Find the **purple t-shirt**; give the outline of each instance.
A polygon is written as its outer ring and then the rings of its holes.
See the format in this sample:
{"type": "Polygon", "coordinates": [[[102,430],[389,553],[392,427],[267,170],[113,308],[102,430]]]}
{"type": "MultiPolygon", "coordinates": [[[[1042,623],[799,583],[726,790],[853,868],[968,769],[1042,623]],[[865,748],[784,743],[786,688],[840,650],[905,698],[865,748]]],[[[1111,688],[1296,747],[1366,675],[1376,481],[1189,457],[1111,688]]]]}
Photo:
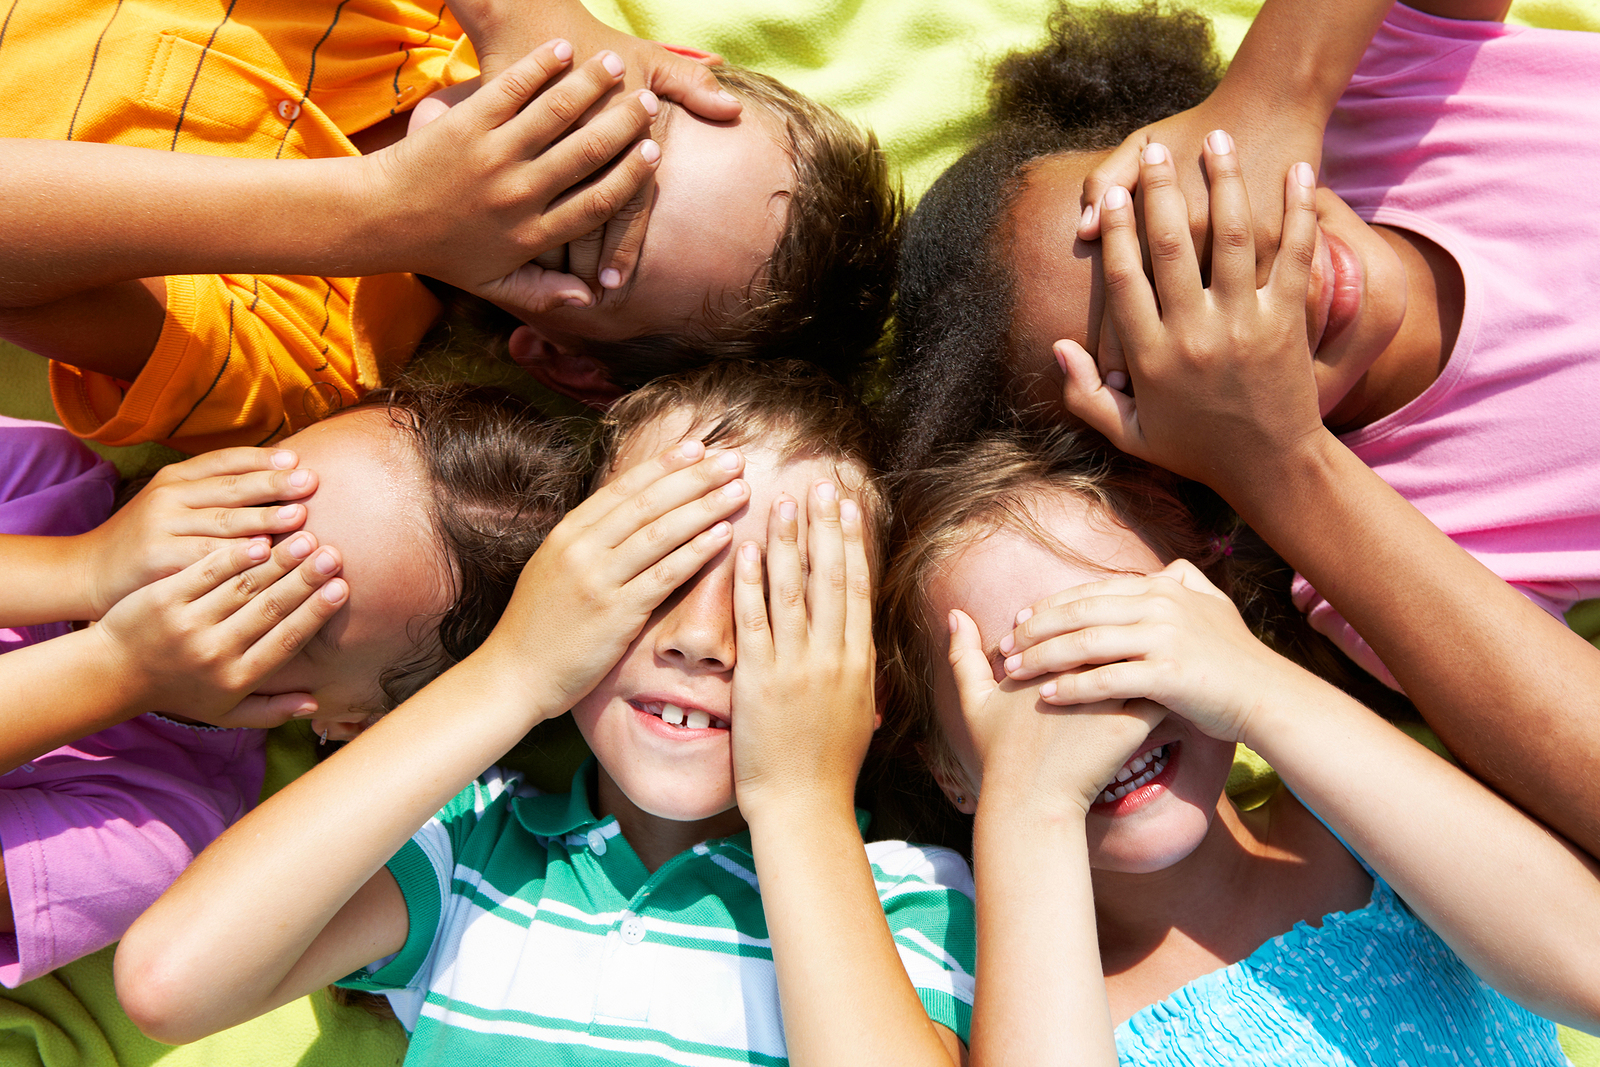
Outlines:
{"type": "MultiPolygon", "coordinates": [[[[1554,615],[1600,593],[1600,436],[1594,419],[1600,399],[1600,329],[1594,306],[1600,283],[1600,156],[1599,35],[1438,18],[1396,4],[1380,29],[1328,124],[1322,177],[1363,219],[1423,234],[1455,257],[1464,278],[1465,304],[1460,336],[1439,378],[1410,405],[1342,438],[1352,451],[1469,553],[1554,615]]],[[[1303,578],[1295,577],[1295,599],[1314,625],[1376,676],[1396,684],[1371,649],[1303,578]]],[[[1404,589],[1396,589],[1397,610],[1403,610],[1404,589]]]]}
{"type": "MultiPolygon", "coordinates": [[[[264,775],[264,731],[192,726],[145,714],[44,755],[0,777],[0,842],[16,931],[0,934],[0,984],[12,988],[117,940],[137,916],[164,891],[200,850],[246,812],[259,795],[264,775]]],[[[110,514],[117,478],[115,469],[58,426],[0,417],[0,534],[70,535],[90,531],[110,514]]],[[[0,630],[0,651],[8,651],[67,632],[67,623],[0,630]]]]}

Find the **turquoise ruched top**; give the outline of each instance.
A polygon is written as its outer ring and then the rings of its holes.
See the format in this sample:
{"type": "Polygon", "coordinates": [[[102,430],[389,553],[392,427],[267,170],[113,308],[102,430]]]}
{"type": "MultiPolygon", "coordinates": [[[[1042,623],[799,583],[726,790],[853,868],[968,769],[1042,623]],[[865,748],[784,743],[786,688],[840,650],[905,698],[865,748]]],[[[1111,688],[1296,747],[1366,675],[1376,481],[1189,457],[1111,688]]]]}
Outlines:
{"type": "Polygon", "coordinates": [[[1263,944],[1246,959],[1203,976],[1129,1018],[1115,1033],[1122,1065],[1254,1064],[1379,1065],[1386,1067],[1435,1067],[1439,1065],[1568,1065],[1553,1023],[1525,1010],[1481,981],[1433,931],[1416,918],[1383,879],[1375,878],[1371,902],[1359,911],[1331,913],[1318,928],[1302,923],[1263,944]]]}

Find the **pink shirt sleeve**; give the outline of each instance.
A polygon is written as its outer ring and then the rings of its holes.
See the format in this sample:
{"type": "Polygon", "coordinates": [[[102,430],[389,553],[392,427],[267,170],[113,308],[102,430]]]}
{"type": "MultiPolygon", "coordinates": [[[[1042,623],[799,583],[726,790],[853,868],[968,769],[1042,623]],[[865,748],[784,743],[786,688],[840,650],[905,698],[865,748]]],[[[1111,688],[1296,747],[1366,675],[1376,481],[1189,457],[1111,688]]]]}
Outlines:
{"type": "Polygon", "coordinates": [[[264,731],[191,726],[146,714],[46,754],[0,777],[0,842],[16,925],[15,934],[0,934],[0,984],[12,988],[119,939],[133,920],[170,885],[198,852],[256,803],[265,771],[264,731]]]}

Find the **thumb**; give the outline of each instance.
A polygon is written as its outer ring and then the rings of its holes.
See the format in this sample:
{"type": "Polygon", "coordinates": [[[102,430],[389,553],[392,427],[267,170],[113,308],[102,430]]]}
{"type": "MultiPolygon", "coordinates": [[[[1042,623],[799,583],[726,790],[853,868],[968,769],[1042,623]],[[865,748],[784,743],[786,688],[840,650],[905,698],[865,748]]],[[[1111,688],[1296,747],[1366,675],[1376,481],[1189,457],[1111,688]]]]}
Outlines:
{"type": "Polygon", "coordinates": [[[318,705],[308,692],[269,695],[252,694],[246,697],[228,713],[217,718],[215,724],[221,727],[267,729],[279,726],[292,719],[306,717],[317,710],[318,705]]]}
{"type": "Polygon", "coordinates": [[[1135,397],[1107,386],[1094,359],[1081,345],[1069,339],[1056,341],[1053,351],[1064,374],[1063,401],[1069,413],[1099,432],[1121,451],[1144,458],[1143,437],[1139,427],[1135,397]]]}
{"type": "Polygon", "coordinates": [[[1077,232],[1078,238],[1085,241],[1096,240],[1101,234],[1100,204],[1107,190],[1114,186],[1120,186],[1131,191],[1138,185],[1140,174],[1140,157],[1149,135],[1140,130],[1125,140],[1104,159],[1086,176],[1080,201],[1083,210],[1077,232]]]}
{"type": "Polygon", "coordinates": [[[983,653],[979,631],[973,620],[963,611],[954,608],[949,615],[951,631],[948,659],[953,672],[959,698],[965,712],[975,710],[982,705],[997,686],[988,658],[983,653]]]}
{"type": "Polygon", "coordinates": [[[570,274],[541,267],[534,263],[529,263],[481,288],[475,293],[526,320],[529,316],[541,314],[562,306],[589,307],[594,303],[593,294],[582,280],[570,274]]]}
{"type": "Polygon", "coordinates": [[[742,113],[742,103],[734,96],[723,89],[707,65],[663,47],[648,74],[648,87],[659,96],[673,100],[703,118],[714,121],[731,121],[742,113]]]}

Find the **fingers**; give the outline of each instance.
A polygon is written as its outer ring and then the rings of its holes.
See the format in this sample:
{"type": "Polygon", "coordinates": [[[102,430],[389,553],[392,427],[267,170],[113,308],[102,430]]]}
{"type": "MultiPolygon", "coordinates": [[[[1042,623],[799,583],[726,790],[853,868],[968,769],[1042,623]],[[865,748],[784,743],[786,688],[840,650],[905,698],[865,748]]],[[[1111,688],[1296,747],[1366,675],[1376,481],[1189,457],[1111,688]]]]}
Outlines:
{"type": "Polygon", "coordinates": [[[1148,141],[1148,135],[1143,131],[1137,131],[1115,149],[1091,171],[1085,179],[1080,202],[1083,208],[1077,235],[1082,240],[1089,241],[1101,237],[1101,203],[1110,188],[1115,185],[1128,192],[1135,187],[1139,179],[1140,157],[1148,141]]]}
{"type": "Polygon", "coordinates": [[[208,452],[162,468],[161,475],[186,481],[191,481],[264,471],[290,471],[298,464],[298,458],[292,450],[248,447],[233,447],[208,452]]]}
{"type": "Polygon", "coordinates": [[[530,262],[482,290],[478,294],[523,317],[544,313],[562,306],[589,307],[594,303],[594,296],[582,280],[570,274],[541,267],[530,262]]]}
{"type": "Polygon", "coordinates": [[[804,647],[807,631],[807,585],[801,547],[803,537],[797,502],[785,494],[775,500],[769,517],[767,551],[768,592],[774,644],[788,650],[804,647]]]}
{"type": "Polygon", "coordinates": [[[1146,453],[1138,420],[1136,402],[1132,396],[1112,388],[1102,379],[1094,357],[1074,341],[1064,339],[1056,342],[1053,351],[1065,376],[1063,400],[1068,411],[1103,435],[1120,450],[1129,454],[1142,456],[1146,453]]]}
{"type": "Polygon", "coordinates": [[[840,502],[840,520],[844,546],[846,583],[846,618],[844,638],[847,649],[866,649],[871,647],[873,629],[872,618],[873,591],[864,520],[861,505],[855,500],[847,499],[840,502]]]}
{"type": "MultiPolygon", "coordinates": [[[[305,530],[283,540],[254,566],[221,583],[196,600],[202,617],[217,626],[226,622],[243,627],[235,632],[242,644],[254,641],[299,607],[311,593],[330,582],[343,565],[336,549],[318,546],[314,536],[305,530]]],[[[261,557],[265,542],[253,541],[247,547],[252,557],[261,557]]],[[[343,603],[345,591],[343,582],[329,594],[337,598],[332,609],[343,603]]]]}
{"type": "Polygon", "coordinates": [[[568,69],[574,52],[570,43],[557,38],[540,46],[513,64],[452,109],[456,114],[469,118],[480,129],[486,130],[504,125],[523,112],[526,105],[538,94],[541,106],[536,109],[545,129],[560,123],[550,132],[545,143],[555,139],[593,103],[614,85],[620,74],[608,78],[610,71],[596,72],[599,56],[580,67],[587,73],[560,91],[561,83],[540,94],[553,79],[568,69]],[[585,100],[587,92],[593,96],[585,100]]]}
{"type": "Polygon", "coordinates": [[[306,718],[318,709],[317,701],[307,693],[286,693],[270,695],[252,694],[245,697],[230,711],[214,720],[216,725],[232,728],[272,729],[296,718],[306,718]]]}
{"type": "Polygon", "coordinates": [[[618,211],[605,225],[599,257],[600,269],[598,280],[603,289],[619,289],[632,275],[637,266],[656,192],[653,169],[659,158],[651,160],[643,156],[644,148],[641,144],[641,163],[649,168],[648,175],[638,188],[633,198],[618,211]]]}
{"type": "Polygon", "coordinates": [[[1110,389],[1125,393],[1131,392],[1127,358],[1114,325],[1109,316],[1102,315],[1101,320],[1099,341],[1094,358],[1104,384],[1110,389]]]}
{"type": "Polygon", "coordinates": [[[1274,261],[1268,284],[1276,310],[1290,315],[1302,307],[1315,254],[1318,233],[1316,211],[1316,176],[1309,163],[1301,162],[1291,167],[1285,181],[1285,214],[1279,252],[1274,261]]]}
{"type": "Polygon", "coordinates": [[[685,55],[692,50],[685,49],[677,55],[669,46],[663,46],[658,54],[654,56],[646,72],[648,84],[661,96],[676,101],[695,114],[712,121],[729,121],[738,117],[743,106],[737,97],[723,89],[707,65],[721,62],[721,56],[695,51],[692,58],[685,55]]]}
{"type": "Polygon", "coordinates": [[[737,478],[743,469],[743,456],[735,450],[709,452],[699,440],[686,440],[656,456],[649,462],[637,464],[611,478],[566,516],[561,525],[575,529],[594,529],[605,534],[601,542],[608,548],[621,544],[641,528],[684,503],[737,478]]]}
{"type": "MultiPolygon", "coordinates": [[[[540,58],[541,49],[506,70],[486,90],[508,80],[512,83],[495,94],[502,100],[509,100],[513,94],[521,94],[520,110],[498,111],[499,125],[518,136],[530,155],[555,145],[570,131],[577,133],[580,120],[622,81],[625,69],[622,59],[615,52],[601,51],[573,68],[547,87],[540,58]]],[[[588,169],[593,170],[616,154],[614,149],[588,169]]],[[[627,97],[615,106],[631,103],[640,110],[637,97],[627,97]]]]}
{"type": "Polygon", "coordinates": [[[1106,309],[1126,350],[1138,352],[1152,347],[1160,332],[1161,314],[1157,306],[1154,291],[1144,273],[1141,249],[1130,195],[1123,188],[1114,186],[1104,196],[1101,217],[1102,269],[1106,286],[1106,309]]]}
{"type": "Polygon", "coordinates": [[[634,138],[644,131],[627,125],[605,124],[605,116],[630,110],[617,104],[550,150],[538,161],[583,178],[610,162],[603,174],[586,184],[571,187],[547,207],[539,223],[547,239],[567,244],[567,272],[583,279],[592,287],[618,288],[625,277],[614,265],[606,268],[617,273],[599,277],[608,247],[619,249],[630,272],[644,240],[644,227],[653,198],[653,176],[662,156],[658,143],[647,138],[633,145],[634,138]],[[619,229],[607,236],[614,222],[619,229]]]}
{"type": "Polygon", "coordinates": [[[983,651],[979,631],[974,621],[964,611],[953,609],[948,618],[951,634],[948,659],[953,672],[959,699],[965,713],[981,707],[992,690],[996,688],[993,669],[983,651]]]}
{"type": "Polygon", "coordinates": [[[1163,144],[1150,143],[1143,153],[1140,183],[1144,198],[1144,223],[1156,289],[1159,295],[1163,317],[1192,315],[1204,307],[1204,293],[1199,265],[1190,231],[1187,203],[1169,153],[1163,144]]]}
{"type": "Polygon", "coordinates": [[[1254,236],[1247,189],[1231,136],[1218,129],[1209,134],[1205,141],[1204,156],[1211,187],[1210,222],[1212,243],[1211,290],[1220,309],[1238,314],[1254,307],[1256,296],[1256,265],[1254,236]]]}
{"type": "Polygon", "coordinates": [[[713,453],[694,467],[667,476],[635,496],[594,528],[599,545],[616,549],[607,555],[605,566],[614,569],[609,576],[620,585],[626,583],[698,533],[747,505],[750,486],[742,479],[726,479],[743,464],[737,453],[713,453]],[[614,545],[607,544],[620,534],[614,545]]]}
{"type": "Polygon", "coordinates": [[[813,485],[807,507],[807,534],[809,571],[807,598],[811,634],[831,647],[842,642],[846,613],[845,597],[847,580],[840,519],[840,505],[837,485],[830,480],[820,480],[813,485]]]}
{"type": "Polygon", "coordinates": [[[746,542],[738,548],[735,558],[733,598],[736,649],[739,661],[746,666],[766,664],[772,661],[774,640],[770,631],[761,564],[761,548],[754,542],[746,542]]]}

